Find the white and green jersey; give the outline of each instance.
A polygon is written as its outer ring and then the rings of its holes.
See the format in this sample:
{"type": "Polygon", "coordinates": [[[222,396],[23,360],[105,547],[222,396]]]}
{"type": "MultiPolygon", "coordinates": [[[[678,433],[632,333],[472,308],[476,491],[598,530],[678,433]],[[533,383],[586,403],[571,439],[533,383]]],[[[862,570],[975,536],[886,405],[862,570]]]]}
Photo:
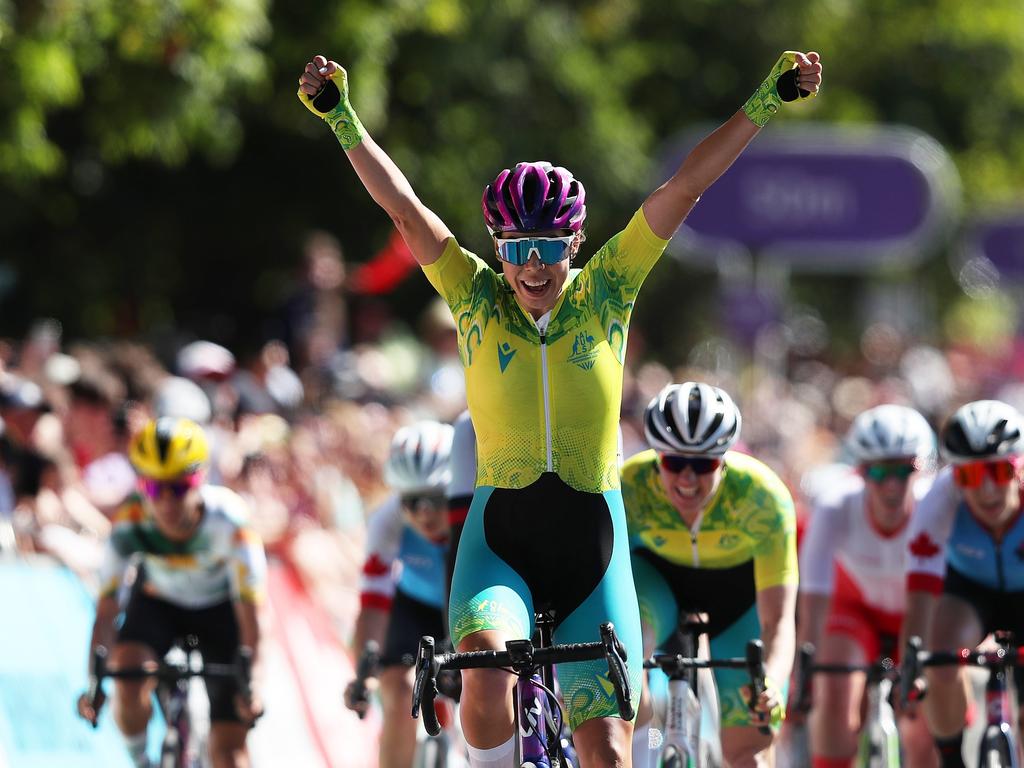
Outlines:
{"type": "Polygon", "coordinates": [[[203,505],[202,520],[193,535],[186,541],[174,541],[162,534],[141,496],[133,495],[117,510],[101,569],[101,598],[115,594],[121,586],[126,570],[134,557],[141,558],[145,572],[144,592],[181,607],[192,609],[205,608],[231,599],[258,604],[265,592],[267,565],[261,539],[248,525],[248,508],[242,498],[228,488],[205,484],[200,490],[203,505]]]}

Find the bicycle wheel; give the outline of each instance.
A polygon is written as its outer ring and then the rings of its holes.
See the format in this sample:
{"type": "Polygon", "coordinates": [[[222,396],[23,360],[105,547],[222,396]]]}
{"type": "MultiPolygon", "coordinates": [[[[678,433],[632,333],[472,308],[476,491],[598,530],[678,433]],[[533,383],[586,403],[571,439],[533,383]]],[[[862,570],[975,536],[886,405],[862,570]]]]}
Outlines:
{"type": "Polygon", "coordinates": [[[678,748],[673,745],[668,745],[663,752],[659,764],[659,768],[688,768],[688,759],[678,748]]]}
{"type": "Polygon", "coordinates": [[[437,737],[429,736],[418,743],[414,764],[415,768],[448,768],[448,740],[443,731],[437,737]]]}
{"type": "Polygon", "coordinates": [[[1004,724],[1002,727],[991,725],[987,728],[981,743],[980,751],[979,768],[1017,768],[1018,764],[1016,758],[1015,746],[1009,731],[1009,726],[1004,724]]]}

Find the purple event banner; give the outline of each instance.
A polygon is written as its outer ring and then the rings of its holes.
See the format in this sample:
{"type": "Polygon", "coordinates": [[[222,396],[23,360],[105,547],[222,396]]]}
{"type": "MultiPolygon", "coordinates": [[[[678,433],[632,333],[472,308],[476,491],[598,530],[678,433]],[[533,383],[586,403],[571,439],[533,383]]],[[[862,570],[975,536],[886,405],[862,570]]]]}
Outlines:
{"type": "Polygon", "coordinates": [[[999,217],[982,221],[973,226],[968,236],[968,246],[971,254],[985,256],[1003,276],[1018,281],[1024,279],[1024,210],[999,217]]]}
{"type": "MultiPolygon", "coordinates": [[[[784,261],[808,269],[841,270],[865,268],[881,263],[912,263],[920,260],[931,243],[953,223],[959,203],[959,181],[949,156],[934,140],[918,132],[900,128],[849,128],[819,126],[781,127],[757,137],[731,168],[706,192],[679,231],[681,246],[698,260],[741,246],[760,256],[784,261]]],[[[700,137],[692,133],[676,144],[664,165],[672,171],[700,137]]]]}

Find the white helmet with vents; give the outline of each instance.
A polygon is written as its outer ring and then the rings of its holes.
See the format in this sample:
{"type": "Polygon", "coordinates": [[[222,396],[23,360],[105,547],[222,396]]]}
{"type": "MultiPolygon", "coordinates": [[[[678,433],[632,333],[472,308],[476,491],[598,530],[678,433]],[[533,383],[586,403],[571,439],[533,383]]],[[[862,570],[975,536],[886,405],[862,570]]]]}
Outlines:
{"type": "Polygon", "coordinates": [[[720,457],[738,440],[742,422],[741,414],[728,394],[719,388],[705,383],[686,382],[667,385],[647,406],[644,417],[644,430],[649,443],[656,451],[664,453],[697,454],[720,457]]]}
{"type": "Polygon", "coordinates": [[[1009,404],[996,400],[979,400],[964,405],[952,415],[942,430],[941,448],[946,460],[955,463],[992,459],[1020,454],[1024,449],[1022,415],[1009,404]]]}
{"type": "Polygon", "coordinates": [[[910,407],[892,404],[885,404],[864,411],[855,418],[848,431],[845,440],[847,448],[853,459],[859,463],[866,463],[906,458],[913,458],[925,462],[934,458],[936,443],[934,432],[921,414],[910,407]]]}
{"type": "Polygon", "coordinates": [[[451,478],[450,459],[454,430],[452,426],[435,421],[422,421],[398,430],[393,438],[388,459],[384,469],[385,480],[395,490],[403,494],[408,493],[445,490],[451,478]]]}

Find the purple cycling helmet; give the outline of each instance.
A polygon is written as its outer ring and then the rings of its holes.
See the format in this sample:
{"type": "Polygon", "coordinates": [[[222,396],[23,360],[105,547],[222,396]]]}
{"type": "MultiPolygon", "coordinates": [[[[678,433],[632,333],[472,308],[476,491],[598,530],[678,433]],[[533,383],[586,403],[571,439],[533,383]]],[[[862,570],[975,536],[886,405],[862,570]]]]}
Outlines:
{"type": "Polygon", "coordinates": [[[565,168],[541,161],[518,163],[514,170],[505,169],[483,190],[482,207],[486,225],[491,233],[510,231],[530,232],[565,229],[577,232],[581,229],[586,213],[584,186],[565,168]]]}

